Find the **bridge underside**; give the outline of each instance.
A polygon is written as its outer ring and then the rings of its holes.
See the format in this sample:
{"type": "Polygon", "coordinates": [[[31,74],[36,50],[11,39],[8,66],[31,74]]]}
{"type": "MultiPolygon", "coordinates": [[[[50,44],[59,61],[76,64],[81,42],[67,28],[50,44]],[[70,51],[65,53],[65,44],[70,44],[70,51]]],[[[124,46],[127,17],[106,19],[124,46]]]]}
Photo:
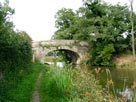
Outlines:
{"type": "Polygon", "coordinates": [[[45,61],[51,61],[49,60],[50,57],[49,56],[53,57],[53,58],[56,58],[58,61],[65,62],[65,63],[72,63],[72,64],[76,64],[79,58],[79,55],[76,52],[73,52],[74,51],[66,50],[66,49],[54,50],[54,51],[52,51],[46,54],[45,56],[45,61]],[[46,59],[47,57],[48,59],[46,59]],[[58,58],[59,57],[59,58],[58,58]],[[58,58],[58,59],[57,58],[58,58]]]}

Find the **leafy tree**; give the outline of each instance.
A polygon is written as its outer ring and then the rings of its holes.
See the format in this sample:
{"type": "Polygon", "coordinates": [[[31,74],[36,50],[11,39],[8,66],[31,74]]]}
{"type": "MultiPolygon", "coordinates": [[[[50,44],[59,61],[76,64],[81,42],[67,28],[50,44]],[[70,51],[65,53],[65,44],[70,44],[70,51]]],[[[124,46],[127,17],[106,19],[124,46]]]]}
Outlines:
{"type": "Polygon", "coordinates": [[[9,102],[13,101],[13,97],[12,97],[8,94],[11,93],[11,89],[13,92],[13,88],[15,88],[20,80],[24,74],[24,72],[27,72],[28,74],[28,70],[26,66],[31,63],[32,55],[31,42],[29,38],[25,32],[18,32],[14,31],[14,25],[10,18],[14,13],[14,9],[11,8],[10,9],[8,0],[5,0],[4,4],[0,3],[0,102],[9,102]]]}
{"type": "Polygon", "coordinates": [[[24,31],[19,31],[19,33],[18,31],[19,35],[26,39],[31,43],[32,42],[32,38],[24,31]]]}
{"type": "Polygon", "coordinates": [[[69,9],[63,8],[57,12],[56,17],[55,15],[56,20],[55,24],[56,28],[58,28],[57,32],[56,30],[54,37],[53,35],[53,39],[73,39],[74,29],[73,28],[76,22],[76,20],[75,20],[77,16],[72,10],[73,9],[69,9]]]}
{"type": "MultiPolygon", "coordinates": [[[[59,36],[53,38],[66,39],[70,39],[65,37],[68,35],[69,34],[72,36],[71,39],[88,41],[90,44],[91,49],[94,51],[90,50],[90,59],[91,64],[96,65],[108,66],[111,65],[112,61],[112,58],[113,54],[121,53],[122,52],[127,49],[131,49],[130,46],[130,36],[129,38],[131,26],[129,16],[130,11],[129,10],[126,6],[115,5],[111,5],[101,2],[101,0],[84,0],[83,3],[84,5],[78,9],[74,14],[74,12],[70,10],[70,13],[71,11],[73,15],[69,15],[69,13],[65,12],[62,12],[64,9],[57,12],[60,12],[58,13],[57,14],[57,18],[56,23],[58,24],[57,27],[58,28],[59,28],[56,32],[54,36],[59,36]],[[66,18],[70,22],[68,26],[63,26],[67,24],[64,20],[63,16],[67,14],[68,15],[64,17],[66,18]],[[57,21],[62,21],[60,26],[60,23],[57,21]],[[59,13],[61,12],[61,17],[59,14],[59,13]],[[124,35],[127,34],[126,36],[124,35]]],[[[65,9],[65,11],[67,11],[67,9],[65,9]]]]}
{"type": "Polygon", "coordinates": [[[0,5],[0,50],[1,48],[0,53],[0,72],[1,70],[6,71],[12,71],[16,69],[18,65],[19,66],[23,66],[31,62],[32,51],[31,48],[31,43],[29,38],[25,32],[15,32],[14,30],[14,26],[12,21],[10,21],[10,17],[14,14],[14,9],[13,9],[9,7],[9,3],[10,2],[6,1],[2,4],[1,2],[0,5]]]}

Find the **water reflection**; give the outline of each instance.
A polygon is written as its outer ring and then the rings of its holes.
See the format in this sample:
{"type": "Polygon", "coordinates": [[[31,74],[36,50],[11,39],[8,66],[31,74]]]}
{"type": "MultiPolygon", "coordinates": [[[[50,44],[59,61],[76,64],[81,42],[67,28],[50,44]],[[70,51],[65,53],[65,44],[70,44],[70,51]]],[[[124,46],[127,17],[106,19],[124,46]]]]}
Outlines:
{"type": "Polygon", "coordinates": [[[132,99],[134,95],[133,89],[130,88],[126,88],[123,92],[119,92],[119,94],[123,97],[121,98],[125,101],[124,102],[128,101],[126,100],[132,101],[132,99]]]}
{"type": "Polygon", "coordinates": [[[110,86],[110,91],[114,92],[115,90],[115,94],[117,94],[121,96],[127,95],[125,96],[127,100],[128,99],[131,100],[133,95],[132,94],[134,90],[133,90],[128,90],[131,89],[132,86],[133,88],[134,89],[135,86],[136,88],[136,84],[134,87],[134,81],[135,83],[136,81],[136,69],[123,69],[119,68],[121,69],[114,69],[110,70],[110,74],[112,75],[107,74],[106,69],[104,69],[99,73],[99,77],[100,83],[103,87],[106,87],[108,80],[112,80],[114,84],[114,89],[113,86],[110,86]]]}
{"type": "Polygon", "coordinates": [[[135,80],[136,82],[136,76],[135,72],[136,74],[136,69],[115,69],[111,70],[111,72],[112,78],[115,84],[115,87],[118,88],[125,88],[126,86],[130,87],[133,83],[135,80]]]}

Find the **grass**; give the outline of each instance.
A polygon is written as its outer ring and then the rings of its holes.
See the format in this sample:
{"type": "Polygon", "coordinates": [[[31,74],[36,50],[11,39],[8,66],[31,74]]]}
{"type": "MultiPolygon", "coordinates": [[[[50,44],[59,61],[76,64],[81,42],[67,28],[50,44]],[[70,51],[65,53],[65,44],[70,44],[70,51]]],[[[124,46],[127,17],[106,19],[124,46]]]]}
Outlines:
{"type": "Polygon", "coordinates": [[[130,55],[130,51],[129,53],[124,53],[119,55],[115,57],[114,57],[113,61],[114,61],[115,64],[116,62],[116,67],[119,68],[123,69],[121,68],[126,69],[128,69],[126,68],[131,69],[136,69],[136,62],[133,61],[133,57],[131,53],[130,55]]]}
{"type": "Polygon", "coordinates": [[[40,94],[40,102],[120,102],[117,97],[116,99],[112,94],[108,93],[108,94],[103,91],[101,85],[100,86],[98,80],[96,80],[93,74],[86,69],[84,68],[80,69],[82,70],[73,69],[68,66],[68,67],[62,69],[58,69],[54,66],[50,68],[49,69],[43,76],[42,81],[41,79],[40,94]],[[107,101],[104,101],[105,100],[107,101]]]}
{"type": "MultiPolygon", "coordinates": [[[[111,75],[111,74],[110,70],[106,69],[105,68],[105,73],[103,73],[103,70],[96,70],[95,72],[96,74],[100,74],[102,73],[104,74],[104,78],[101,79],[105,86],[103,89],[101,85],[99,85],[100,78],[98,77],[96,81],[95,77],[92,74],[92,72],[88,72],[86,68],[83,68],[86,66],[80,66],[82,67],[81,70],[72,69],[68,67],[67,66],[68,70],[64,69],[59,70],[55,68],[51,68],[45,73],[43,78],[42,79],[40,91],[40,98],[41,98],[40,102],[123,102],[122,97],[119,93],[115,92],[117,86],[115,85],[115,81],[111,75]],[[66,88],[62,87],[66,85],[68,88],[69,89],[64,89],[66,88]],[[70,77],[66,80],[64,80],[66,76],[70,77]],[[68,83],[70,79],[70,84],[67,86],[67,81],[68,83]]],[[[132,69],[130,70],[133,71],[133,73],[136,67],[136,63],[132,63],[132,58],[129,54],[128,56],[124,55],[122,56],[124,57],[120,56],[121,58],[115,60],[118,62],[116,67],[122,71],[120,72],[118,70],[118,74],[114,74],[120,76],[121,76],[121,73],[124,70],[132,69]]],[[[126,85],[125,81],[124,83],[120,82],[119,85],[121,88],[125,89],[126,85]],[[124,84],[122,87],[121,84],[124,84]]],[[[134,90],[134,97],[132,102],[136,102],[136,90],[134,90]]],[[[134,83],[130,83],[131,86],[134,83]]],[[[97,75],[95,76],[99,76],[101,75],[97,75]]],[[[127,73],[128,75],[128,70],[127,73]]]]}
{"type": "MultiPolygon", "coordinates": [[[[12,80],[8,82],[8,81],[2,84],[5,84],[5,88],[4,86],[2,90],[5,91],[3,90],[7,91],[4,95],[0,97],[0,102],[30,102],[34,88],[35,81],[37,76],[39,72],[44,66],[41,64],[37,62],[29,66],[29,72],[23,72],[25,71],[21,70],[20,71],[17,75],[17,76],[16,75],[15,73],[14,76],[15,77],[18,77],[18,78],[15,78],[16,79],[14,80],[12,80]],[[19,77],[18,76],[20,75],[23,77],[19,80],[17,80],[19,77]]],[[[9,75],[8,77],[10,77],[9,75]]],[[[11,78],[13,79],[14,79],[14,78],[11,78]]]]}
{"type": "Polygon", "coordinates": [[[64,68],[65,69],[57,69],[56,67],[52,66],[43,76],[42,81],[41,79],[40,94],[40,100],[41,98],[40,102],[67,102],[66,99],[67,101],[67,97],[69,97],[69,92],[70,92],[72,88],[71,84],[72,84],[71,78],[71,74],[68,69],[64,68]]]}

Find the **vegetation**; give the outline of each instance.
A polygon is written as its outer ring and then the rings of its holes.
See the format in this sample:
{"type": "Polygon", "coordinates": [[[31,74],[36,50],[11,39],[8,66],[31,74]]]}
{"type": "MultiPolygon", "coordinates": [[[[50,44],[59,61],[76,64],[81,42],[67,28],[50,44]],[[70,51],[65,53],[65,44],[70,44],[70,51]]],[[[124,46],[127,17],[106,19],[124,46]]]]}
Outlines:
{"type": "Polygon", "coordinates": [[[27,68],[27,72],[26,70],[24,71],[22,70],[18,73],[12,72],[8,74],[4,80],[0,80],[0,101],[3,102],[30,102],[31,98],[32,98],[32,94],[34,90],[34,87],[36,79],[40,71],[44,66],[38,62],[34,62],[36,63],[31,64],[25,68],[27,68]]]}
{"type": "MultiPolygon", "coordinates": [[[[134,18],[132,22],[129,17],[129,13],[133,14],[133,19],[136,15],[133,11],[130,12],[127,6],[111,5],[104,3],[99,0],[83,0],[84,5],[75,12],[70,9],[63,8],[57,12],[56,17],[56,26],[58,29],[52,39],[68,39],[79,40],[87,41],[90,45],[90,51],[89,60],[87,64],[97,66],[113,66],[113,56],[132,49],[130,46],[132,41],[131,40],[135,41],[135,39],[131,39],[131,24],[133,24],[133,29],[136,30],[136,21],[134,18]]],[[[37,62],[32,63],[32,54],[31,39],[26,32],[22,31],[14,31],[14,25],[10,18],[14,13],[14,9],[10,8],[8,0],[5,0],[5,3],[0,3],[0,102],[30,102],[31,100],[35,81],[39,71],[45,66],[37,62]]],[[[103,89],[99,82],[106,79],[99,80],[98,75],[100,71],[99,68],[95,70],[96,74],[95,78],[92,72],[88,71],[87,67],[84,61],[81,66],[77,69],[73,68],[73,66],[69,65],[64,68],[56,68],[56,66],[49,67],[46,71],[41,81],[40,94],[40,101],[43,102],[100,102],[104,101],[111,102],[121,102],[121,99],[115,95],[111,94],[110,89],[110,85],[114,89],[112,78],[108,69],[106,69],[107,76],[111,77],[107,77],[106,90],[103,89]]],[[[51,60],[67,61],[72,62],[72,56],[76,54],[70,51],[68,53],[64,49],[61,53],[56,51],[58,58],[54,59],[50,56],[53,53],[49,53],[50,61],[51,60]]],[[[135,67],[135,63],[132,63],[131,67],[135,67]]],[[[136,83],[134,83],[133,88],[136,87],[136,83]]],[[[123,67],[121,68],[128,67],[127,65],[123,67]]],[[[48,46],[41,46],[44,47],[50,47],[48,46]]],[[[136,101],[135,97],[133,100],[136,101]]],[[[78,55],[75,56],[78,58],[78,55]]]]}
{"type": "MultiPolygon", "coordinates": [[[[123,52],[127,50],[132,50],[131,45],[131,29],[130,12],[127,6],[122,6],[118,4],[116,5],[111,5],[104,3],[106,2],[101,2],[101,0],[85,0],[83,1],[84,5],[81,7],[75,12],[70,9],[63,8],[57,12],[56,17],[56,26],[57,30],[52,38],[55,39],[65,39],[82,40],[87,41],[90,45],[90,59],[89,64],[97,66],[112,66],[114,65],[112,60],[113,56],[123,52]]],[[[134,25],[136,24],[136,20],[135,19],[133,19],[133,21],[134,25]]],[[[134,18],[136,17],[136,15],[133,11],[133,18],[134,18]]],[[[134,26],[135,31],[136,27],[134,26]]]]}
{"type": "Polygon", "coordinates": [[[4,4],[0,3],[0,102],[28,102],[29,99],[33,89],[33,83],[37,75],[39,69],[34,69],[34,66],[31,65],[32,53],[31,44],[31,40],[27,33],[26,32],[18,31],[19,32],[14,31],[14,25],[10,18],[14,13],[14,9],[10,8],[9,5],[9,1],[7,0],[3,3],[4,4]]]}
{"type": "Polygon", "coordinates": [[[15,32],[13,27],[13,22],[10,21],[10,18],[14,12],[15,11],[8,6],[8,1],[3,4],[0,3],[0,50],[0,71],[2,75],[0,76],[3,76],[10,71],[14,72],[15,71],[25,70],[25,65],[29,64],[31,62],[32,56],[31,42],[29,38],[28,40],[28,36],[26,32],[26,35],[24,35],[20,32],[15,32]]]}
{"type": "Polygon", "coordinates": [[[40,96],[41,102],[46,102],[44,101],[53,102],[61,102],[66,101],[65,96],[67,96],[69,95],[65,92],[68,91],[72,90],[71,87],[72,89],[71,84],[71,79],[72,75],[71,77],[70,73],[71,75],[70,70],[66,69],[62,70],[55,68],[55,66],[52,66],[44,75],[41,82],[42,82],[40,88],[41,93],[40,93],[41,95],[40,96]]]}
{"type": "Polygon", "coordinates": [[[119,99],[119,98],[114,97],[112,94],[103,92],[101,85],[100,86],[98,80],[96,80],[93,74],[89,72],[88,71],[88,70],[84,68],[80,70],[74,69],[69,66],[65,66],[65,68],[61,69],[55,68],[55,66],[50,67],[48,70],[44,75],[41,82],[40,93],[40,97],[41,101],[39,102],[101,102],[105,100],[105,101],[110,102],[120,102],[119,99]]]}
{"type": "MultiPolygon", "coordinates": [[[[99,0],[84,0],[84,5],[81,7],[75,12],[70,9],[63,8],[57,12],[56,17],[56,26],[57,30],[53,36],[52,39],[56,39],[79,40],[87,41],[90,45],[90,59],[87,64],[92,64],[90,65],[109,67],[114,66],[114,62],[113,61],[114,57],[113,56],[132,50],[131,45],[131,27],[130,12],[127,6],[115,5],[111,5],[104,3],[99,0]]],[[[105,78],[102,77],[101,80],[100,79],[96,80],[92,74],[85,70],[84,66],[82,70],[70,69],[56,69],[52,68],[48,70],[48,71],[45,75],[42,80],[41,87],[41,102],[47,102],[45,101],[52,102],[65,102],[63,101],[70,102],[93,102],[91,101],[98,102],[106,101],[109,102],[119,102],[123,101],[119,98],[118,97],[116,92],[115,94],[115,88],[110,71],[111,70],[106,69],[106,71],[105,78]],[[99,85],[99,81],[98,80],[103,81],[105,86],[104,90],[103,90],[101,85],[99,85]],[[71,83],[69,84],[66,83],[71,83]],[[56,94],[53,93],[58,93],[56,94]]],[[[97,76],[99,73],[99,69],[97,70],[96,68],[97,76]]],[[[136,17],[135,13],[133,11],[133,17],[136,17]]],[[[135,19],[134,21],[134,25],[136,23],[135,19]]],[[[135,25],[133,29],[136,29],[135,25]]]]}

